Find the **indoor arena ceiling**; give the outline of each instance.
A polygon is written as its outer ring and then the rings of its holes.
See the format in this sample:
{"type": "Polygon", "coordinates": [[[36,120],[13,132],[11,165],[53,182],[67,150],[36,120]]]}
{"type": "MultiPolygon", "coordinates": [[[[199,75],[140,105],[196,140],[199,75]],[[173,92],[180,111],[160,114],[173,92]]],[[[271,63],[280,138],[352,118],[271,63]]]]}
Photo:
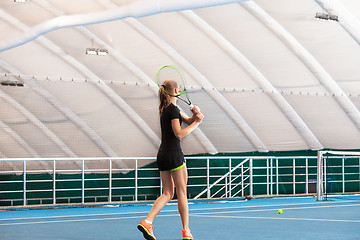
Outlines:
{"type": "MultiPolygon", "coordinates": [[[[0,5],[0,152],[1,158],[28,157],[128,157],[155,156],[160,143],[157,90],[154,80],[155,72],[163,65],[171,64],[179,67],[187,79],[190,97],[193,103],[199,106],[206,117],[198,130],[182,140],[184,154],[285,151],[331,148],[338,149],[360,149],[360,0],[257,0],[251,1],[197,0],[28,0],[22,3],[11,0],[1,0],[0,5]],[[95,48],[95,55],[86,54],[87,48],[95,48]]],[[[179,102],[180,109],[190,114],[188,107],[179,102]]]]}

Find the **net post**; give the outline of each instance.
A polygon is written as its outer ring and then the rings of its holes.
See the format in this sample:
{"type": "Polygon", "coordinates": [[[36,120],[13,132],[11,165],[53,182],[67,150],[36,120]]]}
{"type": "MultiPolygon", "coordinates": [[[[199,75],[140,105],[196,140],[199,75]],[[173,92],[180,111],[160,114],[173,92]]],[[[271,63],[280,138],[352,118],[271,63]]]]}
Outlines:
{"type": "Polygon", "coordinates": [[[296,161],[294,157],[293,159],[293,193],[295,196],[296,192],[296,161]]]}
{"type": "Polygon", "coordinates": [[[323,158],[323,179],[322,179],[324,183],[322,186],[323,186],[323,195],[325,195],[325,200],[327,200],[327,196],[328,192],[327,187],[327,157],[325,158],[323,158]]]}
{"type": "Polygon", "coordinates": [[[266,158],[266,187],[267,195],[271,194],[270,193],[270,188],[269,184],[270,186],[269,181],[270,183],[269,178],[270,178],[269,173],[269,160],[270,159],[266,158]]]}
{"type": "Polygon", "coordinates": [[[308,187],[309,189],[309,169],[308,169],[309,167],[308,162],[308,158],[306,158],[305,161],[305,166],[306,164],[305,169],[305,190],[307,195],[309,193],[308,189],[309,191],[308,187]]]}
{"type": "Polygon", "coordinates": [[[270,158],[270,195],[273,196],[273,158],[270,158]]]}
{"type": "Polygon", "coordinates": [[[322,199],[322,165],[323,151],[318,151],[317,164],[317,186],[316,191],[317,201],[321,201],[322,199]]]}
{"type": "Polygon", "coordinates": [[[135,190],[134,188],[135,192],[135,201],[138,201],[138,159],[135,159],[135,180],[134,178],[135,182],[135,190]]]}
{"type": "Polygon", "coordinates": [[[232,197],[231,190],[232,192],[232,176],[231,172],[232,164],[232,160],[230,157],[229,162],[229,190],[228,197],[232,197]]]}
{"type": "Polygon", "coordinates": [[[345,156],[343,156],[342,159],[342,193],[345,193],[345,156]]]}
{"type": "Polygon", "coordinates": [[[249,165],[250,171],[250,196],[252,199],[253,195],[253,162],[251,157],[250,159],[249,165]]]}
{"type": "Polygon", "coordinates": [[[57,160],[53,159],[53,204],[56,204],[56,161],[57,160]]]}
{"type": "Polygon", "coordinates": [[[86,202],[85,201],[85,163],[83,158],[82,160],[82,180],[81,178],[82,184],[81,195],[82,203],[86,202]]]}
{"type": "Polygon", "coordinates": [[[209,167],[210,169],[209,162],[209,158],[207,158],[207,170],[206,168],[207,172],[207,176],[206,174],[207,178],[207,197],[208,199],[212,198],[210,196],[211,193],[210,192],[210,171],[209,167]]]}
{"type": "Polygon", "coordinates": [[[276,160],[276,195],[279,195],[279,169],[278,162],[278,158],[274,159],[276,160]]]}
{"type": "Polygon", "coordinates": [[[111,202],[112,202],[112,159],[109,159],[109,197],[108,201],[111,202]]]}
{"type": "Polygon", "coordinates": [[[27,205],[26,188],[26,184],[27,172],[26,165],[26,161],[24,158],[23,165],[23,206],[26,206],[27,205]]]}

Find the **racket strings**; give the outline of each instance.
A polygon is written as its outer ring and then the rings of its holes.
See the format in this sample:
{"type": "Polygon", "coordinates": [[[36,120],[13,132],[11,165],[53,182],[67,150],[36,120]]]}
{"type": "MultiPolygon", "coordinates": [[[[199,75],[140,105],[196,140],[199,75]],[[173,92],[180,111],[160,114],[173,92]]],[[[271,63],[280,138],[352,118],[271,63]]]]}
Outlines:
{"type": "Polygon", "coordinates": [[[192,105],[191,101],[189,99],[188,101],[184,99],[179,96],[177,96],[178,99],[184,102],[189,105],[192,105]]]}
{"type": "Polygon", "coordinates": [[[169,65],[165,65],[158,70],[155,77],[157,83],[160,89],[166,94],[173,97],[176,97],[185,103],[191,106],[192,104],[189,98],[188,94],[186,90],[186,84],[183,76],[181,72],[175,66],[169,65]],[[178,90],[179,88],[179,93],[177,94],[172,93],[174,92],[169,92],[164,83],[169,80],[172,80],[170,81],[176,82],[177,88],[178,90]],[[180,97],[183,96],[183,98],[180,97]]]}

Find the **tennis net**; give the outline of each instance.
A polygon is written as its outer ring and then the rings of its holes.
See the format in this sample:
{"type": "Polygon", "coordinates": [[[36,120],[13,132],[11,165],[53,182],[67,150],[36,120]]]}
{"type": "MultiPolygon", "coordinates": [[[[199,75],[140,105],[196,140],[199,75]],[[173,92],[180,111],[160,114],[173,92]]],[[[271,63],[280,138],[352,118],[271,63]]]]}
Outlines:
{"type": "Polygon", "coordinates": [[[336,194],[354,194],[360,192],[360,152],[340,151],[334,151],[318,151],[317,174],[317,200],[327,200],[329,196],[336,194]]]}

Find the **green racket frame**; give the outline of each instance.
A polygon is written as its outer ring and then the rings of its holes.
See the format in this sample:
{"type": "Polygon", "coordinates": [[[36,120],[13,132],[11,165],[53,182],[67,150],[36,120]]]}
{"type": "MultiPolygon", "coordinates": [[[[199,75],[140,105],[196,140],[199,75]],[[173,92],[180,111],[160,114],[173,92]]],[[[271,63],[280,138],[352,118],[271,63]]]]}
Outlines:
{"type": "Polygon", "coordinates": [[[185,79],[183,75],[180,70],[176,67],[172,65],[164,65],[156,72],[155,79],[156,82],[161,91],[170,96],[176,97],[181,100],[187,104],[188,104],[192,109],[193,105],[190,100],[186,89],[186,84],[185,79]],[[162,87],[159,81],[159,75],[162,69],[166,68],[168,67],[173,68],[179,75],[180,76],[184,86],[184,89],[180,94],[176,95],[169,93],[162,87]],[[184,93],[187,99],[187,100],[180,98],[181,94],[182,96],[184,93]]]}

